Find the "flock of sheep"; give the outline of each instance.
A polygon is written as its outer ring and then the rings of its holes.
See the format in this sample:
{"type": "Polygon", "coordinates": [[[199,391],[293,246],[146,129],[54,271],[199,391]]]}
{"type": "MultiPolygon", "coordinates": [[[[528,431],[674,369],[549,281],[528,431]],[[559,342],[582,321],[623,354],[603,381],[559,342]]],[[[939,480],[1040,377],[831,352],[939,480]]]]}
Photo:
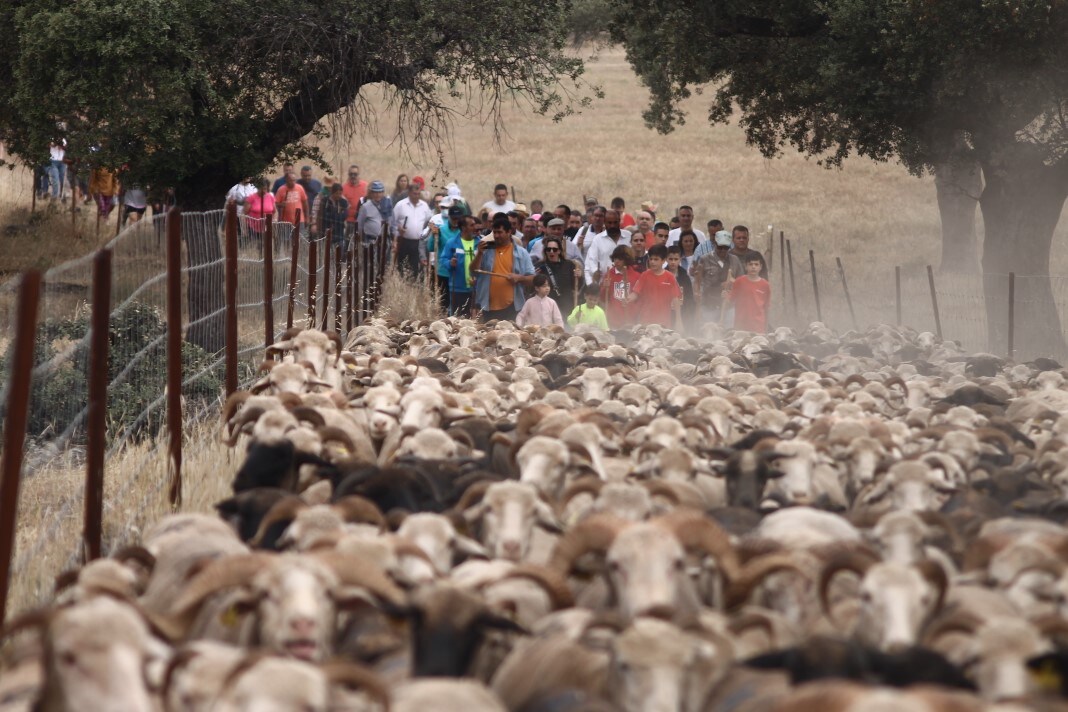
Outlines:
{"type": "Polygon", "coordinates": [[[925,333],[885,326],[839,336],[817,322],[803,332],[733,333],[715,341],[690,340],[656,326],[611,333],[449,320],[397,324],[375,319],[342,339],[316,330],[294,330],[268,351],[262,379],[224,404],[222,438],[244,451],[238,471],[211,473],[233,482],[234,496],[216,505],[220,516],[175,513],[146,531],[142,542],[59,578],[53,604],[8,623],[0,679],[0,711],[341,710],[571,712],[580,710],[695,711],[1068,709],[1068,504],[1068,392],[1061,367],[1048,359],[1019,365],[987,355],[969,356],[925,333]]]}

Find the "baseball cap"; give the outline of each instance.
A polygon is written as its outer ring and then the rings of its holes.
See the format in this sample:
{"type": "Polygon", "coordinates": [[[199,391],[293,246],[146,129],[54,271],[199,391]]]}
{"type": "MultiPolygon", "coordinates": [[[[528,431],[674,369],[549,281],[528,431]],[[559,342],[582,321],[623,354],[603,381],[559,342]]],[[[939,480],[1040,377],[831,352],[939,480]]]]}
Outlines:
{"type": "Polygon", "coordinates": [[[730,247],[733,243],[731,233],[725,230],[722,230],[715,233],[715,241],[716,245],[730,247]]]}
{"type": "Polygon", "coordinates": [[[536,221],[534,222],[540,221],[541,217],[541,213],[537,213],[535,214],[530,216],[532,220],[536,221]]]}
{"type": "Polygon", "coordinates": [[[385,187],[383,181],[375,180],[370,184],[369,189],[370,192],[385,192],[385,187]]]}
{"type": "Polygon", "coordinates": [[[564,220],[557,218],[552,218],[546,225],[550,227],[557,226],[564,226],[565,224],[564,220]]]}
{"type": "Polygon", "coordinates": [[[411,179],[411,184],[417,184],[421,189],[425,189],[425,181],[423,177],[419,176],[416,176],[411,179]]]}
{"type": "Polygon", "coordinates": [[[464,211],[462,207],[458,205],[451,205],[448,209],[448,215],[450,218],[457,217],[461,217],[464,215],[464,211]]]}

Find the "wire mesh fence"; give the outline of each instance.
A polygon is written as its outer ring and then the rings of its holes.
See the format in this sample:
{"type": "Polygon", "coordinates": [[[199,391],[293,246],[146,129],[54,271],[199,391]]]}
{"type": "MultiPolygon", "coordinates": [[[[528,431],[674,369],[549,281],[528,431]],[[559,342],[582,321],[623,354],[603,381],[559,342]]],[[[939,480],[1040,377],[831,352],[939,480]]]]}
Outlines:
{"type": "MultiPolygon", "coordinates": [[[[286,331],[288,311],[293,308],[295,327],[315,326],[344,331],[374,309],[374,290],[381,280],[387,254],[384,241],[344,250],[328,249],[326,239],[311,240],[296,233],[292,224],[235,219],[236,249],[232,262],[227,263],[225,210],[181,214],[181,383],[183,431],[205,424],[204,432],[213,433],[210,423],[223,398],[226,372],[227,272],[235,276],[236,356],[238,385],[245,388],[255,380],[264,347],[286,331]],[[350,303],[366,311],[348,312],[350,303]],[[349,269],[353,261],[366,269],[349,269]]],[[[93,254],[58,266],[45,273],[37,323],[29,405],[22,495],[16,530],[12,577],[21,584],[10,611],[22,609],[50,595],[55,576],[83,559],[83,521],[93,278],[93,254]]],[[[150,521],[171,509],[167,431],[167,242],[169,214],[130,225],[106,245],[112,257],[108,344],[106,435],[108,471],[103,484],[103,551],[110,551],[127,543],[150,521]]],[[[6,391],[0,392],[6,420],[13,332],[18,317],[18,279],[0,286],[0,377],[6,391]]],[[[186,493],[212,490],[222,468],[189,469],[183,481],[186,493]]],[[[210,448],[217,443],[196,443],[197,448],[210,448]]],[[[225,447],[215,456],[229,458],[225,447]]]]}

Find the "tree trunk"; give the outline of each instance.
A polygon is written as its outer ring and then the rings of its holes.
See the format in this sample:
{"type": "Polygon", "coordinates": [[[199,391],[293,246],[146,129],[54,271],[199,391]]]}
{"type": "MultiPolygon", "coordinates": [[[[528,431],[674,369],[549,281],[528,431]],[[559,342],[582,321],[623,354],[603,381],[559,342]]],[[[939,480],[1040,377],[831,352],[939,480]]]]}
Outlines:
{"type": "MultiPolygon", "coordinates": [[[[188,261],[188,327],[185,340],[198,346],[213,354],[220,352],[225,346],[225,305],[222,225],[224,220],[221,215],[215,220],[192,219],[183,215],[183,235],[186,242],[188,261]]],[[[214,165],[201,168],[196,175],[176,185],[176,198],[185,213],[222,209],[226,193],[236,179],[231,181],[229,167],[214,165]]]]}
{"type": "Polygon", "coordinates": [[[942,229],[942,256],[940,266],[942,272],[977,274],[979,266],[975,221],[978,198],[982,190],[981,170],[977,161],[966,159],[936,164],[934,172],[937,199],[942,229]]]}
{"type": "Polygon", "coordinates": [[[1060,318],[1053,297],[1049,275],[1050,250],[1053,234],[1068,194],[1068,159],[1050,166],[1044,164],[1041,152],[1028,144],[1012,143],[999,150],[989,151],[980,159],[986,184],[980,202],[985,228],[984,251],[982,260],[988,331],[988,348],[994,353],[1005,353],[1007,346],[1008,308],[1007,273],[1015,272],[1015,343],[1018,357],[1025,359],[1040,355],[1060,358],[1066,352],[1060,318]]]}

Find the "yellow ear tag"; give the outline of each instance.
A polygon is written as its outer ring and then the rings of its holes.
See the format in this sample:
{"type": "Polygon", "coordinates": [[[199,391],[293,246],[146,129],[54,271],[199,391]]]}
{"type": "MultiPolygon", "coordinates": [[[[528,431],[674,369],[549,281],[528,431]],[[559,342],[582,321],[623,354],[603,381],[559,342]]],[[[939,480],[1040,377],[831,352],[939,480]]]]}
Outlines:
{"type": "Polygon", "coordinates": [[[231,606],[221,613],[219,618],[222,625],[232,628],[238,625],[240,617],[236,604],[231,606]]]}
{"type": "Polygon", "coordinates": [[[339,455],[347,456],[351,454],[350,450],[346,448],[342,447],[338,448],[338,450],[339,455]]]}

